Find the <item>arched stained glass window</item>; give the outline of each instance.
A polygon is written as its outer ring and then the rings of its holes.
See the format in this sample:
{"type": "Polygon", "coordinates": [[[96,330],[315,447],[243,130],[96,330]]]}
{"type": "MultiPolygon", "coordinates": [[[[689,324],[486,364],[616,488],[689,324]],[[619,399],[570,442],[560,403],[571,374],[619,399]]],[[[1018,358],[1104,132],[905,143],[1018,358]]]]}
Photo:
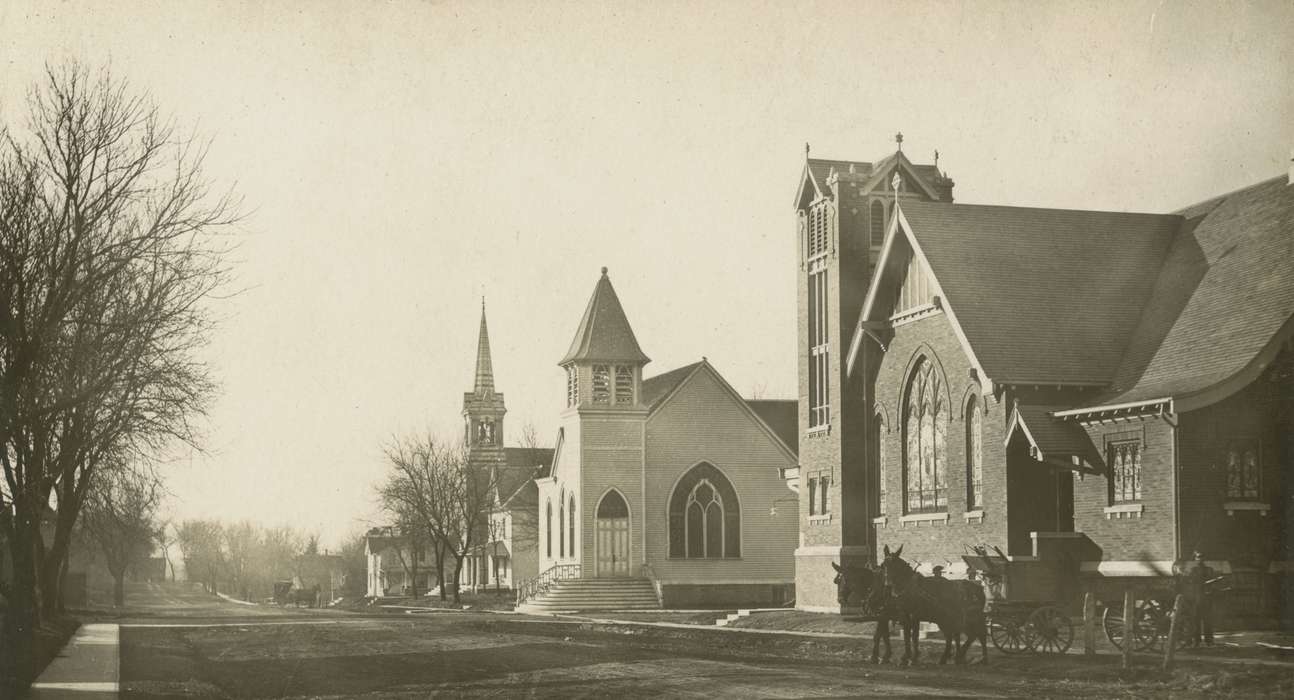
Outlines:
{"type": "Polygon", "coordinates": [[[670,556],[677,558],[735,558],[740,556],[740,510],[735,491],[727,478],[715,467],[707,463],[701,463],[688,472],[679,482],[671,496],[669,508],[669,528],[670,556]]]}
{"type": "Polygon", "coordinates": [[[929,359],[924,357],[917,362],[909,381],[904,416],[905,461],[904,470],[905,511],[909,513],[940,512],[947,510],[946,473],[946,442],[948,411],[942,376],[929,359]]]}
{"type": "Polygon", "coordinates": [[[565,536],[565,507],[559,497],[559,512],[558,521],[559,543],[559,557],[566,557],[565,536]]]}

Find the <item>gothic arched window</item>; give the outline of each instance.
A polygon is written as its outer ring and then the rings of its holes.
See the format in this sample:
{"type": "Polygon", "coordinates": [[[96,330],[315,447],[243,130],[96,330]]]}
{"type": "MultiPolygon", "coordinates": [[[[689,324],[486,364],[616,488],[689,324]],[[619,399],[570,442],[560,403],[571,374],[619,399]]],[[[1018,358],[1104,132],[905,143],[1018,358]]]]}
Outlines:
{"type": "Polygon", "coordinates": [[[904,471],[905,510],[909,513],[940,512],[947,510],[946,475],[946,437],[948,418],[943,378],[932,362],[923,356],[917,363],[909,380],[903,422],[905,446],[904,471]]]}
{"type": "Polygon", "coordinates": [[[669,557],[711,559],[740,557],[740,509],[736,493],[728,479],[713,465],[702,463],[694,467],[682,477],[676,486],[669,502],[669,557]]]}
{"type": "Polygon", "coordinates": [[[552,516],[552,506],[551,501],[546,501],[546,520],[545,525],[546,547],[546,557],[551,558],[553,553],[552,548],[552,533],[553,529],[552,516]]]}
{"type": "Polygon", "coordinates": [[[558,533],[559,535],[559,557],[565,557],[566,553],[564,529],[565,531],[565,508],[561,497],[559,497],[558,533]]]}
{"type": "Polygon", "coordinates": [[[968,400],[965,411],[967,470],[967,510],[976,510],[983,507],[982,483],[983,479],[982,462],[982,412],[976,396],[972,395],[968,400]]]}
{"type": "Polygon", "coordinates": [[[885,456],[885,450],[882,441],[886,428],[883,415],[878,412],[874,418],[874,452],[877,469],[877,514],[885,514],[887,497],[887,466],[885,456]]]}

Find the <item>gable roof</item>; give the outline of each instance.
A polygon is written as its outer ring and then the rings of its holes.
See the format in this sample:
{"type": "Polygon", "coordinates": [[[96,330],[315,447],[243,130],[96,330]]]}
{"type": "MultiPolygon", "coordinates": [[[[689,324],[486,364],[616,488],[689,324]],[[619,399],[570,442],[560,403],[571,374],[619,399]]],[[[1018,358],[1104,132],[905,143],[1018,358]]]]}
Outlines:
{"type": "Polygon", "coordinates": [[[933,184],[945,178],[936,165],[912,163],[901,150],[896,152],[876,162],[807,158],[797,194],[797,207],[803,203],[806,185],[814,188],[816,192],[828,197],[832,194],[827,182],[833,170],[843,176],[853,178],[866,192],[880,187],[888,187],[891,166],[902,167],[908,172],[910,182],[915,179],[916,187],[932,198],[939,199],[939,193],[933,188],[933,184]]]}
{"type": "Polygon", "coordinates": [[[641,388],[642,404],[652,411],[662,402],[698,367],[703,363],[695,362],[643,380],[641,388]]]}
{"type": "Polygon", "coordinates": [[[1183,218],[1172,215],[1045,209],[906,201],[901,203],[902,218],[917,250],[946,297],[940,302],[955,310],[956,321],[985,372],[995,381],[1011,383],[1107,383],[1113,378],[1122,356],[1124,341],[1135,331],[1142,308],[1150,296],[1156,273],[1183,218]]]}
{"type": "MultiPolygon", "coordinates": [[[[1180,210],[1182,229],[1167,254],[1151,294],[1114,377],[1110,391],[1094,400],[1093,407],[1197,394],[1252,371],[1256,373],[1282,339],[1290,334],[1294,305],[1294,190],[1282,176],[1180,210]]],[[[1178,410],[1190,410],[1179,403],[1178,410]]]]}
{"type": "Polygon", "coordinates": [[[558,364],[562,365],[576,361],[603,360],[646,364],[651,361],[642,351],[607,275],[607,268],[603,267],[601,276],[588,303],[567,353],[558,364]]]}
{"type": "Polygon", "coordinates": [[[799,404],[798,400],[791,399],[783,400],[747,399],[745,403],[782,441],[789,449],[798,455],[798,436],[799,404]]]}
{"type": "Polygon", "coordinates": [[[499,470],[497,478],[497,492],[501,501],[506,502],[523,487],[537,477],[551,468],[554,450],[550,448],[504,447],[505,467],[499,470]]]}
{"type": "Polygon", "coordinates": [[[1041,404],[1021,400],[1016,402],[1011,414],[1005,434],[1008,441],[1016,429],[1020,428],[1031,446],[1035,448],[1039,460],[1084,471],[1098,472],[1105,468],[1100,454],[1086,431],[1076,422],[1054,418],[1052,414],[1065,406],[1046,403],[1041,404]],[[1084,467],[1065,463],[1075,457],[1080,460],[1084,467]]]}
{"type": "Polygon", "coordinates": [[[780,446],[790,458],[798,460],[798,441],[796,433],[798,429],[798,401],[793,400],[779,401],[753,401],[744,399],[704,357],[700,362],[693,363],[645,380],[642,384],[643,403],[649,408],[649,417],[666,405],[677,390],[700,372],[705,370],[715,379],[717,384],[758,424],[760,428],[780,446]],[[760,411],[751,404],[789,404],[793,411],[791,421],[786,421],[786,406],[762,406],[760,411]],[[765,412],[778,422],[772,424],[764,418],[765,412]],[[789,440],[783,432],[789,428],[789,440]]]}

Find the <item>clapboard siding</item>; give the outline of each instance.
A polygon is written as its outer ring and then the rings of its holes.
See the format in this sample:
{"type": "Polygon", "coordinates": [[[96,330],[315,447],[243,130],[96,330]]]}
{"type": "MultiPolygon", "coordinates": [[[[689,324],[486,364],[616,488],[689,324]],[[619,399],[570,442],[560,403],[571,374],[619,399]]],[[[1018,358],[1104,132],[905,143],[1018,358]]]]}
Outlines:
{"type": "Polygon", "coordinates": [[[647,557],[660,581],[715,583],[794,581],[794,553],[798,536],[798,509],[795,496],[780,477],[779,468],[794,466],[794,462],[727,388],[707,363],[703,365],[646,422],[647,557]],[[726,560],[688,560],[668,558],[668,500],[676,483],[685,472],[703,460],[723,471],[736,490],[741,510],[742,558],[726,560]]]}
{"type": "Polygon", "coordinates": [[[581,533],[577,536],[583,563],[581,574],[585,577],[593,577],[597,575],[595,524],[597,507],[603,497],[613,488],[619,491],[628,505],[630,514],[630,575],[637,576],[642,557],[641,547],[643,514],[642,483],[642,464],[643,422],[641,413],[624,417],[590,415],[583,418],[581,486],[581,500],[586,506],[577,505],[581,533]]]}
{"type": "MultiPolygon", "coordinates": [[[[579,492],[580,476],[581,421],[576,413],[564,417],[562,423],[562,437],[550,478],[537,480],[539,484],[537,558],[538,562],[537,573],[541,573],[556,563],[572,563],[578,560],[568,551],[567,557],[561,557],[558,536],[558,500],[561,493],[579,492]],[[550,501],[553,507],[552,557],[548,556],[548,525],[545,508],[550,501]]],[[[581,504],[577,501],[577,511],[583,510],[581,504]]],[[[577,546],[580,538],[577,532],[577,546]]]]}

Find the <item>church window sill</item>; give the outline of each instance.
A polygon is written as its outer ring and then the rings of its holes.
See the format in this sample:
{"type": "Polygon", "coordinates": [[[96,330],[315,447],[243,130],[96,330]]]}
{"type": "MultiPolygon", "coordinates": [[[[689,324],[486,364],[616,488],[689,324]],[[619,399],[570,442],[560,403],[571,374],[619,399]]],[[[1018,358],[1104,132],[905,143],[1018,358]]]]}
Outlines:
{"type": "Polygon", "coordinates": [[[1144,510],[1144,504],[1119,504],[1106,507],[1103,511],[1107,520],[1114,519],[1135,518],[1139,519],[1143,516],[1144,510]]]}
{"type": "Polygon", "coordinates": [[[946,525],[949,519],[948,512],[939,512],[937,513],[923,513],[904,515],[900,517],[900,521],[901,527],[912,526],[920,527],[923,524],[931,526],[939,524],[946,525]]]}
{"type": "Polygon", "coordinates": [[[833,518],[833,514],[829,513],[824,514],[809,515],[807,520],[811,523],[827,523],[831,522],[833,518]]]}
{"type": "Polygon", "coordinates": [[[1240,511],[1258,511],[1262,516],[1266,517],[1270,509],[1270,505],[1264,502],[1248,501],[1228,501],[1222,505],[1228,516],[1234,516],[1235,512],[1240,511]]]}
{"type": "Polygon", "coordinates": [[[807,438],[825,437],[830,434],[830,423],[809,428],[806,433],[807,438]]]}
{"type": "Polygon", "coordinates": [[[984,510],[974,510],[972,511],[968,511],[964,513],[964,522],[970,524],[982,524],[984,520],[984,510]]]}
{"type": "Polygon", "coordinates": [[[873,524],[879,527],[883,528],[888,526],[888,516],[880,516],[872,519],[873,524]]]}

